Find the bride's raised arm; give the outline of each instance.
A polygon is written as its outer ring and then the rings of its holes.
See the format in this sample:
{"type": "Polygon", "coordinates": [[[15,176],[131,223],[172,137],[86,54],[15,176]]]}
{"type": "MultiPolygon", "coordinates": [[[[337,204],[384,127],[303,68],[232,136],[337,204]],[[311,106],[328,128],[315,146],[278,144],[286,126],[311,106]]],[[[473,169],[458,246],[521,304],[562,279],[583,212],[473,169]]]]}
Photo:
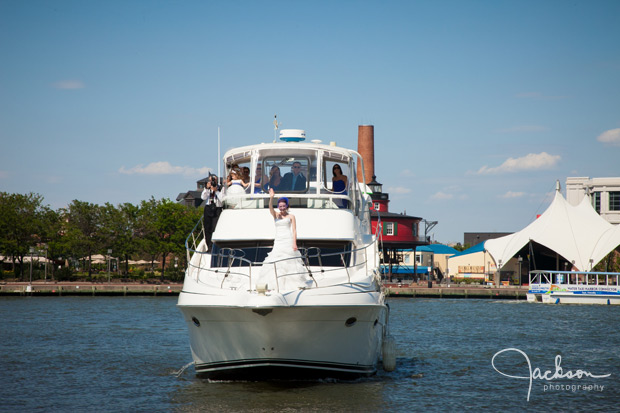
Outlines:
{"type": "Polygon", "coordinates": [[[269,208],[270,212],[274,219],[276,219],[277,216],[275,210],[273,206],[273,200],[275,192],[274,192],[273,188],[270,188],[269,191],[270,198],[269,199],[269,208]]]}

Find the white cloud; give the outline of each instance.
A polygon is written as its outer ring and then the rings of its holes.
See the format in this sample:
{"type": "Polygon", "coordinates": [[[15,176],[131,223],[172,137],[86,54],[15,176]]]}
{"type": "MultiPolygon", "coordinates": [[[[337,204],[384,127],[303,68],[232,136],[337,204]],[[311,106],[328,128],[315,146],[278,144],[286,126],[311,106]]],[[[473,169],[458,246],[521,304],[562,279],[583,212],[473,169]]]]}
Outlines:
{"type": "Polygon", "coordinates": [[[415,173],[408,169],[402,170],[400,175],[403,177],[415,177],[415,173]]]}
{"type": "Polygon", "coordinates": [[[433,200],[449,200],[454,198],[455,197],[451,194],[449,194],[439,191],[431,196],[430,198],[433,200]]]}
{"type": "Polygon", "coordinates": [[[536,125],[519,125],[521,126],[516,126],[508,128],[499,129],[495,132],[502,133],[519,133],[540,132],[547,131],[550,129],[547,127],[536,125]]]}
{"type": "Polygon", "coordinates": [[[504,194],[500,196],[500,198],[507,199],[511,199],[523,197],[526,194],[523,192],[517,192],[509,191],[504,194]]]}
{"type": "Polygon", "coordinates": [[[606,131],[597,137],[598,142],[606,143],[614,145],[620,145],[620,128],[616,128],[618,129],[613,129],[606,131]]]}
{"type": "Polygon", "coordinates": [[[153,162],[145,166],[141,164],[128,169],[123,166],[120,168],[118,172],[129,175],[133,174],[146,175],[183,175],[187,176],[206,175],[212,170],[207,167],[199,168],[195,168],[184,166],[174,166],[165,160],[160,162],[153,162]]]}
{"type": "Polygon", "coordinates": [[[412,191],[408,188],[402,187],[391,187],[387,188],[387,190],[388,193],[402,194],[406,194],[411,192],[412,191]]]}
{"type": "Polygon", "coordinates": [[[559,155],[551,155],[545,152],[537,154],[529,154],[520,158],[509,158],[497,167],[489,167],[485,165],[478,170],[477,174],[491,174],[511,172],[527,171],[547,169],[553,168],[558,163],[561,158],[559,155]]]}
{"type": "Polygon", "coordinates": [[[85,85],[82,81],[78,80],[64,80],[53,83],[52,86],[53,87],[57,89],[68,90],[81,89],[85,87],[85,85]]]}

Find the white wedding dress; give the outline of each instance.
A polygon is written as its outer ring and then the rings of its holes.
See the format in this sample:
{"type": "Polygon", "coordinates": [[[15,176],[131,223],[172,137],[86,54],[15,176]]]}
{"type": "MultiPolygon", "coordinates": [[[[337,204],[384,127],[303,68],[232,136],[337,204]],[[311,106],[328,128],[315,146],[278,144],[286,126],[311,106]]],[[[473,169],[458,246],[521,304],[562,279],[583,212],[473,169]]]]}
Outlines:
{"type": "Polygon", "coordinates": [[[276,232],[273,249],[266,257],[260,270],[256,285],[261,286],[267,284],[269,290],[275,290],[277,285],[280,292],[295,290],[312,286],[312,281],[302,260],[300,252],[293,249],[293,241],[290,216],[284,218],[275,220],[275,226],[276,232]]]}
{"type": "Polygon", "coordinates": [[[237,179],[239,180],[232,180],[230,186],[228,186],[227,191],[228,195],[238,195],[245,194],[246,190],[242,184],[243,180],[237,179]]]}

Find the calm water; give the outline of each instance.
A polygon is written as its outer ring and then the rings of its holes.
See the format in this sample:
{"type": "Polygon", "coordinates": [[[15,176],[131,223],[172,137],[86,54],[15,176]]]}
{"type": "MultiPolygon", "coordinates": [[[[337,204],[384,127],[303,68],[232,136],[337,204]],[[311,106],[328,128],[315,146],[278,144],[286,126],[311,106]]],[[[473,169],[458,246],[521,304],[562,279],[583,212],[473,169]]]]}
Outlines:
{"type": "Polygon", "coordinates": [[[620,306],[552,306],[510,301],[429,299],[390,299],[392,330],[398,344],[397,371],[353,382],[308,382],[244,383],[212,382],[195,378],[191,367],[179,377],[174,374],[191,360],[186,330],[181,314],[175,307],[177,297],[0,297],[0,411],[247,411],[385,411],[418,410],[435,411],[458,410],[515,411],[524,409],[566,411],[617,410],[620,403],[620,306]],[[563,374],[580,370],[597,375],[612,374],[606,378],[584,377],[533,381],[529,403],[527,399],[529,380],[504,377],[494,369],[490,361],[496,353],[506,348],[517,348],[526,355],[511,350],[496,356],[495,365],[500,371],[513,376],[529,377],[527,357],[533,369],[555,373],[555,356],[560,355],[563,374]]]}

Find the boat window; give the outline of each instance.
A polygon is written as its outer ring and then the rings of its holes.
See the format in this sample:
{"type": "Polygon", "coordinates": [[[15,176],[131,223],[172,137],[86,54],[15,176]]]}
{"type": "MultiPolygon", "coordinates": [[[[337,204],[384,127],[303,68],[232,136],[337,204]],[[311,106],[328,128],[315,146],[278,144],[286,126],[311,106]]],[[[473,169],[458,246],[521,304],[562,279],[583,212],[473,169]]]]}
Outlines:
{"type": "Polygon", "coordinates": [[[253,175],[253,184],[251,185],[252,189],[250,192],[257,194],[265,193],[263,186],[267,185],[269,181],[269,177],[268,176],[269,172],[266,168],[263,161],[259,160],[256,165],[256,168],[253,175]]]}
{"type": "Polygon", "coordinates": [[[336,188],[334,188],[334,175],[335,169],[339,169],[341,175],[346,176],[347,184],[351,175],[349,169],[349,165],[345,162],[340,161],[335,159],[324,158],[323,171],[324,171],[323,178],[324,186],[335,193],[342,194],[347,194],[349,189],[340,184],[336,184],[336,188]]]}
{"type": "Polygon", "coordinates": [[[232,180],[242,180],[245,184],[249,183],[250,179],[250,158],[246,158],[244,159],[240,159],[235,162],[226,165],[226,177],[224,180],[223,184],[226,188],[233,184],[232,180]]]}
{"type": "Polygon", "coordinates": [[[311,266],[338,267],[348,266],[351,261],[351,243],[340,243],[313,241],[298,241],[298,245],[302,252],[307,252],[309,265],[311,266]]]}
{"type": "Polygon", "coordinates": [[[262,186],[265,193],[272,187],[276,193],[303,193],[307,192],[309,182],[316,173],[316,168],[310,162],[309,157],[285,156],[280,156],[276,157],[267,157],[263,159],[263,170],[267,172],[268,181],[262,186]]]}
{"type": "Polygon", "coordinates": [[[253,243],[255,244],[238,245],[234,248],[228,246],[215,244],[214,243],[211,267],[246,267],[251,263],[263,262],[267,255],[273,247],[264,243],[253,243]]]}
{"type": "Polygon", "coordinates": [[[588,274],[587,275],[586,283],[589,285],[596,285],[596,280],[597,282],[596,275],[594,274],[590,274],[592,273],[588,274]]]}
{"type": "MultiPolygon", "coordinates": [[[[327,188],[330,193],[337,195],[349,195],[350,191],[350,180],[352,175],[350,172],[350,168],[348,163],[334,158],[329,158],[325,157],[323,164],[323,176],[322,178],[324,187],[327,188]]],[[[339,208],[345,208],[349,207],[349,201],[345,199],[335,200],[339,208]]]]}
{"type": "MultiPolygon", "coordinates": [[[[267,255],[272,249],[272,242],[264,241],[238,245],[234,248],[225,244],[219,245],[214,243],[211,266],[220,268],[237,267],[247,267],[251,264],[260,266],[265,259],[267,255]]],[[[321,266],[326,267],[341,267],[350,263],[351,259],[351,243],[345,242],[334,242],[300,241],[298,244],[301,255],[308,257],[308,265],[317,267],[321,266]]]]}

